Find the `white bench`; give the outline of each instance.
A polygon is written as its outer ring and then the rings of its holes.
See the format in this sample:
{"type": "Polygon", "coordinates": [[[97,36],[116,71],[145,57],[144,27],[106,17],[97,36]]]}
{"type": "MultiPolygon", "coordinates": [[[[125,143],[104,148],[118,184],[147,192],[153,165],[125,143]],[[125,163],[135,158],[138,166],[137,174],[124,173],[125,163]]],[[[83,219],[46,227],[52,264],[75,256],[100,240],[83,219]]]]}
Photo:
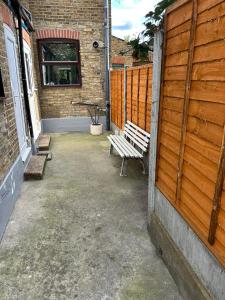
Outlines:
{"type": "Polygon", "coordinates": [[[122,159],[122,162],[120,176],[126,176],[126,167],[128,159],[138,159],[141,161],[143,168],[143,174],[147,174],[146,173],[144,158],[144,154],[148,151],[149,147],[150,138],[150,134],[145,131],[129,121],[127,121],[124,132],[124,136],[120,135],[113,135],[107,136],[111,144],[109,152],[109,155],[111,155],[113,148],[118,152],[122,159]]]}

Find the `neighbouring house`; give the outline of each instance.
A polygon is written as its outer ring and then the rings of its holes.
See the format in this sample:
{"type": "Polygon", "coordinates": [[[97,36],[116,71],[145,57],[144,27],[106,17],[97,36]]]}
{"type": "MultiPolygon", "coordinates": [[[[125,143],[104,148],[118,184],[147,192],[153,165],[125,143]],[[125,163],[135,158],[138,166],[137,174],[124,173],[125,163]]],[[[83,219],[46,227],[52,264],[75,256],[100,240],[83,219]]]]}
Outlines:
{"type": "Polygon", "coordinates": [[[148,52],[148,56],[146,60],[136,59],[134,57],[133,66],[141,66],[146,64],[153,63],[153,48],[152,46],[148,52]]]}
{"type": "Polygon", "coordinates": [[[124,40],[115,36],[112,35],[111,40],[111,61],[112,67],[113,69],[117,69],[124,68],[124,66],[132,66],[133,64],[133,58],[132,54],[133,50],[131,45],[127,45],[129,44],[124,40]]]}
{"type": "MultiPolygon", "coordinates": [[[[86,108],[72,103],[90,101],[104,107],[107,102],[107,86],[108,82],[107,69],[109,65],[110,39],[110,26],[111,2],[106,0],[90,1],[60,1],[56,3],[52,1],[14,0],[0,1],[0,240],[10,216],[15,202],[19,195],[25,169],[29,162],[41,132],[87,131],[90,123],[86,108]],[[93,46],[94,41],[98,44],[97,48],[93,46]]],[[[104,115],[101,120],[105,122],[104,115]]]]}
{"type": "Polygon", "coordinates": [[[151,63],[153,62],[153,47],[149,50],[148,57],[145,61],[141,60],[134,57],[133,56],[133,50],[132,46],[128,44],[125,40],[122,39],[112,35],[111,40],[111,56],[112,54],[111,63],[112,69],[119,69],[124,68],[124,66],[130,67],[133,66],[139,66],[151,63]]]}

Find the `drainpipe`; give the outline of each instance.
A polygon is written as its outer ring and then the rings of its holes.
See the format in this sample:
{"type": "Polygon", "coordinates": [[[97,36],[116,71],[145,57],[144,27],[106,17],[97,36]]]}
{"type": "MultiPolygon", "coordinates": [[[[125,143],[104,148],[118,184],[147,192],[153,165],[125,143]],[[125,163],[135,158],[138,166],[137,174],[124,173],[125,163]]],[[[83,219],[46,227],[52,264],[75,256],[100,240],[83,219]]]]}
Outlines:
{"type": "Polygon", "coordinates": [[[106,90],[105,96],[106,114],[106,130],[108,130],[109,131],[111,126],[110,125],[110,32],[109,13],[109,0],[104,0],[104,38],[105,48],[104,46],[105,52],[105,76],[106,86],[105,84],[106,90]]]}
{"type": "Polygon", "coordinates": [[[26,114],[27,118],[29,131],[30,132],[32,153],[34,156],[37,152],[37,151],[34,139],[34,133],[32,123],[30,107],[29,102],[29,97],[27,85],[26,74],[25,64],[23,42],[22,22],[21,11],[21,6],[20,2],[17,0],[15,2],[15,10],[18,20],[19,41],[19,42],[21,71],[22,81],[22,82],[24,98],[26,114]]]}

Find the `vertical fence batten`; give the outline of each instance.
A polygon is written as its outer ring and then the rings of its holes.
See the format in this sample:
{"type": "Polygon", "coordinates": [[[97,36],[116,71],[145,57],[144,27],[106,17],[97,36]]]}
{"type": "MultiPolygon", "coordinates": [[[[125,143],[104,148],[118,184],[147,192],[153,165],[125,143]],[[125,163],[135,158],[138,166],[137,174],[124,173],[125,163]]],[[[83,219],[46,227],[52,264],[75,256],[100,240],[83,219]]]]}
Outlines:
{"type": "Polygon", "coordinates": [[[131,89],[130,98],[130,107],[131,117],[130,121],[132,122],[133,121],[132,114],[133,116],[132,110],[133,112],[132,101],[133,87],[133,68],[131,71],[131,84],[130,91],[131,89]]]}
{"type": "Polygon", "coordinates": [[[137,126],[139,126],[139,100],[140,86],[140,67],[138,70],[138,85],[137,90],[138,88],[137,95],[136,107],[137,119],[137,126]]]}
{"type": "MultiPolygon", "coordinates": [[[[148,93],[149,87],[149,72],[150,68],[147,68],[146,84],[145,95],[144,110],[145,112],[147,109],[148,93]]],[[[147,122],[147,117],[145,113],[144,118],[144,130],[147,130],[146,125],[147,125],[146,120],[147,122]]]]}
{"type": "Polygon", "coordinates": [[[120,116],[121,114],[120,123],[120,127],[124,126],[123,125],[123,107],[124,109],[123,104],[123,98],[124,100],[123,95],[123,74],[121,70],[121,80],[120,78],[121,84],[121,99],[120,104],[121,102],[120,111],[120,116]]]}
{"type": "Polygon", "coordinates": [[[211,215],[210,223],[208,241],[212,246],[215,242],[215,236],[217,227],[218,219],[218,214],[220,209],[221,203],[221,199],[223,188],[224,179],[225,165],[225,127],[224,125],[224,130],[222,143],[220,155],[217,178],[213,200],[213,207],[211,215]]]}
{"type": "Polygon", "coordinates": [[[181,187],[182,181],[183,170],[184,154],[185,142],[187,127],[188,112],[189,110],[190,90],[191,86],[192,74],[193,63],[194,51],[195,40],[197,21],[198,8],[197,5],[197,0],[193,0],[192,15],[192,20],[190,34],[189,46],[188,57],[187,71],[186,75],[185,88],[184,100],[183,109],[183,115],[181,131],[181,138],[179,154],[178,172],[177,177],[176,202],[180,200],[181,187]]]}
{"type": "Polygon", "coordinates": [[[124,66],[124,127],[127,121],[127,68],[128,67],[124,66]]]}

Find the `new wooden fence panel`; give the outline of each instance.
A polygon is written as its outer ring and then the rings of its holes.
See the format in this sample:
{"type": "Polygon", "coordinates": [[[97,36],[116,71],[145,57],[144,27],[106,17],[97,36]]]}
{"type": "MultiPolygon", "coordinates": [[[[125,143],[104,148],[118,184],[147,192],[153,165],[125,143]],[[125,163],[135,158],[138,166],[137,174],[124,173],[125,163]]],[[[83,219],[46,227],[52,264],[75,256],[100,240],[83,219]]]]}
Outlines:
{"type": "Polygon", "coordinates": [[[114,70],[112,71],[111,72],[111,119],[114,124],[119,128],[123,128],[124,116],[124,71],[122,70],[114,70]]]}
{"type": "Polygon", "coordinates": [[[220,161],[224,154],[223,148],[225,117],[225,2],[218,0],[194,0],[192,1],[178,1],[168,9],[165,21],[165,47],[161,96],[158,144],[157,177],[157,185],[161,191],[180,213],[219,261],[225,266],[225,183],[221,175],[224,170],[224,163],[220,161]],[[214,238],[210,237],[214,231],[214,238]]]}
{"type": "MultiPolygon", "coordinates": [[[[126,71],[126,119],[132,122],[148,132],[150,132],[151,116],[152,89],[152,65],[144,65],[144,66],[128,68],[126,71]]],[[[118,126],[122,130],[124,126],[124,70],[112,70],[111,73],[111,112],[112,122],[118,126]]]]}

